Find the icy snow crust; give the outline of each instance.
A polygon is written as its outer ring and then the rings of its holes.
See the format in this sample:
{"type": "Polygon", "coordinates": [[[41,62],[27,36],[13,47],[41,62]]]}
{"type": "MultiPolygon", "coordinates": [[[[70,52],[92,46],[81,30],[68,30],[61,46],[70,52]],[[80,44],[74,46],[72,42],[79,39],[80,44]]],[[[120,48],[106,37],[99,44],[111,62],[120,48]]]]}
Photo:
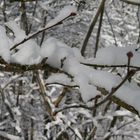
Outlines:
{"type": "MultiPolygon", "coordinates": [[[[7,35],[4,27],[0,26],[0,56],[7,62],[18,63],[23,65],[27,65],[36,64],[40,63],[42,59],[47,57],[47,63],[51,66],[59,69],[65,72],[74,77],[72,80],[68,76],[64,74],[56,74],[49,77],[48,82],[54,83],[59,82],[66,84],[79,86],[80,93],[84,101],[86,102],[100,93],[97,89],[97,86],[104,88],[108,91],[111,91],[111,89],[119,84],[122,80],[120,77],[106,71],[96,70],[82,64],[81,65],[81,61],[96,64],[112,65],[117,64],[117,65],[122,64],[127,64],[128,60],[127,53],[131,51],[133,54],[131,61],[131,65],[140,67],[140,56],[139,52],[135,52],[135,48],[129,47],[125,48],[109,47],[99,49],[96,59],[89,59],[87,60],[80,55],[80,51],[78,49],[70,47],[55,38],[51,37],[49,38],[40,46],[32,39],[22,44],[17,47],[18,51],[16,52],[10,52],[10,47],[15,44],[23,40],[26,36],[24,31],[20,29],[18,25],[13,21],[6,23],[7,27],[11,29],[14,33],[15,39],[10,39],[7,35]]],[[[117,92],[115,95],[124,101],[133,106],[140,112],[140,101],[139,103],[140,95],[140,91],[139,87],[135,86],[130,83],[126,82],[117,92]]],[[[51,26],[57,23],[69,15],[73,12],[76,12],[76,9],[72,6],[68,6],[63,9],[58,16],[47,24],[47,27],[51,26]]]]}

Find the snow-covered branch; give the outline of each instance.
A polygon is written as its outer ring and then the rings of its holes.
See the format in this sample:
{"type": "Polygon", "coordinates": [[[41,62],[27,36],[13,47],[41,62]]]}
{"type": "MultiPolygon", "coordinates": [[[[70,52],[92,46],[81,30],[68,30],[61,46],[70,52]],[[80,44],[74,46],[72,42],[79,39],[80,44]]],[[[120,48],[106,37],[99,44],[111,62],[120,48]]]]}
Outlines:
{"type": "Polygon", "coordinates": [[[136,6],[140,6],[140,4],[139,0],[121,0],[119,1],[125,2],[129,4],[136,5],[136,6]]]}

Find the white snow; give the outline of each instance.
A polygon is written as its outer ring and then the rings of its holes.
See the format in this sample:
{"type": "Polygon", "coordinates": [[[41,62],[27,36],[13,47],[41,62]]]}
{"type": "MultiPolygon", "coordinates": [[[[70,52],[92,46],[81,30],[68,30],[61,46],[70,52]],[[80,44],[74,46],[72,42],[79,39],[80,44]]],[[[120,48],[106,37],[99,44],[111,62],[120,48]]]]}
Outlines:
{"type": "MultiPolygon", "coordinates": [[[[96,88],[96,86],[104,88],[108,91],[110,92],[112,88],[117,86],[122,80],[120,77],[106,71],[100,70],[96,70],[87,66],[80,64],[80,61],[82,57],[79,55],[78,50],[75,50],[78,52],[74,52],[74,49],[69,47],[55,38],[48,38],[43,44],[41,48],[41,56],[44,57],[48,57],[48,59],[47,63],[52,66],[61,69],[74,77],[74,81],[79,87],[80,92],[83,99],[86,102],[90,99],[96,96],[99,92],[96,88]],[[61,67],[61,60],[64,59],[63,63],[63,67],[61,67]],[[78,53],[78,57],[76,56],[78,53]]],[[[92,62],[102,64],[112,65],[113,64],[127,64],[128,59],[127,54],[130,50],[133,54],[133,55],[131,63],[139,66],[139,53],[135,52],[134,49],[136,49],[131,47],[125,48],[124,48],[109,47],[100,49],[97,55],[97,57],[90,62],[92,62]]],[[[130,87],[130,83],[126,82],[116,93],[115,95],[124,101],[132,105],[138,109],[140,111],[139,105],[140,106],[138,99],[140,98],[139,91],[139,87],[137,91],[134,87],[130,87]],[[133,98],[132,96],[133,93],[133,98]]],[[[56,78],[57,76],[54,77],[57,79],[56,81],[60,78],[56,78]]],[[[64,78],[65,80],[64,76],[59,82],[64,78]]]]}
{"type": "Polygon", "coordinates": [[[50,27],[62,21],[66,18],[70,16],[72,14],[76,14],[77,10],[76,6],[68,5],[69,6],[65,6],[64,9],[63,7],[57,16],[55,18],[48,22],[48,25],[47,23],[46,27],[50,27]]]}
{"type": "Polygon", "coordinates": [[[46,83],[52,83],[50,84],[57,83],[58,83],[66,85],[73,85],[75,84],[71,81],[71,77],[70,79],[66,74],[60,73],[56,73],[58,74],[54,74],[50,75],[46,81],[46,83]]]}
{"type": "Polygon", "coordinates": [[[79,89],[83,98],[83,100],[87,102],[90,99],[96,96],[96,95],[100,93],[97,91],[95,86],[91,85],[90,86],[89,79],[88,75],[87,75],[84,73],[89,70],[89,68],[81,65],[79,61],[77,59],[75,55],[76,53],[73,52],[74,49],[71,48],[66,45],[58,40],[54,38],[49,38],[43,43],[41,48],[41,52],[40,52],[42,57],[46,57],[48,58],[47,61],[48,64],[54,67],[60,68],[61,69],[73,76],[74,76],[74,82],[81,88],[79,89]],[[61,67],[62,63],[63,63],[63,67],[61,67]],[[63,59],[63,62],[62,61],[63,59]]]}
{"type": "Polygon", "coordinates": [[[0,136],[4,136],[2,137],[6,138],[10,140],[23,140],[21,137],[9,134],[3,131],[0,131],[0,136]]]}
{"type": "Polygon", "coordinates": [[[10,51],[9,40],[8,42],[9,39],[6,34],[6,31],[4,27],[0,26],[0,55],[5,61],[9,63],[10,61],[10,51]]]}
{"type": "Polygon", "coordinates": [[[17,48],[20,50],[12,55],[12,60],[10,61],[17,63],[19,63],[23,65],[28,64],[26,65],[37,64],[41,61],[41,57],[39,53],[40,52],[40,48],[35,41],[31,39],[31,40],[28,41],[24,43],[17,47],[17,48]]]}
{"type": "Polygon", "coordinates": [[[133,47],[117,47],[111,46],[113,47],[107,47],[99,49],[98,51],[95,59],[89,59],[89,62],[87,59],[87,62],[95,64],[110,65],[123,65],[128,64],[128,59],[127,54],[128,52],[132,52],[133,54],[133,58],[132,56],[130,64],[136,66],[140,66],[140,56],[139,52],[136,52],[135,49],[137,48],[133,47]]]}
{"type": "MultiPolygon", "coordinates": [[[[7,22],[6,26],[12,30],[14,34],[14,39],[9,39],[7,35],[4,27],[0,26],[0,42],[1,40],[0,49],[0,56],[7,62],[12,62],[26,65],[36,64],[40,63],[42,59],[47,57],[47,63],[51,66],[59,69],[73,76],[73,83],[67,75],[63,74],[55,74],[50,76],[46,82],[50,83],[53,82],[57,82],[61,84],[75,85],[79,86],[79,89],[81,93],[82,99],[86,102],[100,93],[96,87],[101,87],[105,89],[110,92],[112,88],[117,86],[122,80],[120,77],[106,71],[100,70],[96,70],[90,67],[81,64],[83,61],[87,63],[93,64],[112,65],[123,65],[128,63],[128,58],[127,53],[132,51],[133,55],[131,59],[130,64],[134,66],[140,66],[140,53],[135,51],[135,47],[124,47],[120,48],[116,47],[110,47],[102,48],[98,50],[96,58],[87,60],[81,56],[80,51],[76,48],[72,48],[68,46],[64,43],[55,38],[51,37],[44,41],[41,47],[32,39],[29,40],[22,44],[17,47],[18,51],[10,55],[10,45],[18,42],[23,40],[26,36],[24,31],[20,29],[20,27],[13,21],[7,22]]],[[[126,82],[116,93],[115,95],[124,101],[133,106],[140,112],[140,104],[138,99],[140,98],[139,91],[139,87],[134,86],[130,83],[126,82]]],[[[65,6],[60,12],[58,16],[47,24],[47,26],[52,26],[71,14],[76,12],[75,7],[71,6],[65,6]]]]}
{"type": "Polygon", "coordinates": [[[97,70],[93,70],[89,73],[87,74],[89,74],[89,78],[91,83],[96,85],[96,86],[104,88],[108,91],[111,91],[112,87],[116,87],[120,82],[122,79],[118,76],[112,74],[106,71],[97,70]]]}
{"type": "Polygon", "coordinates": [[[14,37],[14,42],[15,44],[21,41],[26,37],[25,32],[25,31],[20,29],[19,25],[14,21],[10,21],[4,24],[13,31],[14,35],[15,39],[14,37]]]}
{"type": "Polygon", "coordinates": [[[61,68],[62,63],[64,63],[61,61],[65,61],[65,57],[68,57],[70,55],[74,56],[74,54],[71,48],[69,47],[65,44],[56,39],[51,37],[52,38],[49,38],[45,41],[44,42],[42,45],[40,52],[40,55],[43,57],[47,57],[48,59],[47,58],[47,63],[54,67],[61,68]]]}

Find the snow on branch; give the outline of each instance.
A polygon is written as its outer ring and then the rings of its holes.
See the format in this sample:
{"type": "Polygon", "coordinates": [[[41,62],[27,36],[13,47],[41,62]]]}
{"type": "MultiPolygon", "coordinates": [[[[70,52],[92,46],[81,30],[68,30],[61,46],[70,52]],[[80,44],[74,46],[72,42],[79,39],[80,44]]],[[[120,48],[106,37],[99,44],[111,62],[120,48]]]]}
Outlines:
{"type": "Polygon", "coordinates": [[[53,19],[47,23],[47,25],[43,28],[32,34],[27,36],[28,37],[26,37],[21,41],[14,45],[12,46],[10,50],[12,50],[16,48],[18,46],[24,43],[32,38],[46,30],[47,30],[57,25],[62,24],[63,21],[72,16],[75,16],[77,11],[76,7],[74,6],[67,6],[63,8],[58,15],[59,16],[57,16],[53,19]]]}
{"type": "Polygon", "coordinates": [[[0,131],[0,136],[1,136],[7,139],[12,140],[22,140],[22,138],[21,137],[10,134],[7,133],[3,131],[0,131]]]}
{"type": "Polygon", "coordinates": [[[138,0],[121,0],[119,1],[125,2],[129,4],[136,5],[136,6],[140,6],[140,1],[138,0]]]}
{"type": "MultiPolygon", "coordinates": [[[[46,25],[46,27],[41,29],[32,35],[26,36],[24,31],[20,29],[18,25],[14,22],[6,23],[6,26],[12,30],[14,34],[15,38],[11,39],[7,36],[3,27],[0,28],[1,36],[4,41],[2,46],[0,46],[3,51],[0,55],[2,58],[0,61],[1,62],[0,69],[3,71],[25,72],[26,71],[43,69],[43,70],[47,69],[48,71],[58,73],[62,73],[66,74],[68,79],[71,80],[67,83],[59,83],[63,85],[71,85],[68,87],[75,85],[79,90],[81,94],[82,100],[86,103],[97,96],[102,94],[98,87],[103,88],[110,93],[105,99],[99,103],[99,104],[111,98],[114,92],[116,97],[127,103],[131,105],[135,108],[140,112],[140,104],[138,100],[140,98],[139,91],[139,87],[134,85],[129,81],[132,76],[130,73],[132,68],[138,70],[139,70],[140,66],[140,56],[139,52],[135,51],[136,48],[130,47],[121,48],[113,47],[108,47],[99,49],[97,53],[96,58],[92,59],[85,59],[77,48],[72,48],[66,45],[66,44],[55,38],[51,37],[44,41],[40,47],[33,38],[40,33],[57,25],[62,23],[65,19],[76,14],[76,8],[72,6],[66,6],[61,10],[59,14],[46,25]],[[101,67],[127,67],[127,78],[123,81],[121,77],[103,70],[94,69],[88,66],[101,67]],[[17,49],[17,52],[14,52],[14,49],[17,49]],[[130,58],[128,54],[130,52],[131,56],[130,58]],[[113,90],[116,86],[117,90],[113,90]],[[133,94],[133,100],[132,97],[132,92],[133,94]],[[12,47],[10,49],[11,43],[12,47]]],[[[38,83],[40,87],[43,97],[45,92],[44,81],[40,78],[38,73],[36,73],[36,77],[38,77],[38,83]]],[[[57,75],[58,76],[53,77],[51,83],[58,83],[61,81],[57,81],[61,77],[57,75]]],[[[53,114],[51,108],[49,101],[45,101],[49,109],[48,108],[50,117],[53,114]]]]}

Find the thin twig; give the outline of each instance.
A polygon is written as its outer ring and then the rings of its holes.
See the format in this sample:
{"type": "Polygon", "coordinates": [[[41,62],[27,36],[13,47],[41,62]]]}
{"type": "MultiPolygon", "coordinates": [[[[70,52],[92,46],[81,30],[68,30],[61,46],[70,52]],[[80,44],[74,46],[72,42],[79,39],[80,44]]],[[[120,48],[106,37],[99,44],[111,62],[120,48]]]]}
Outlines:
{"type": "Polygon", "coordinates": [[[135,6],[140,6],[140,2],[139,2],[135,0],[119,0],[128,4],[137,5],[135,6]]]}
{"type": "Polygon", "coordinates": [[[3,4],[2,11],[4,18],[4,22],[7,22],[7,18],[6,14],[5,10],[6,12],[6,0],[3,0],[3,4]]]}
{"type": "Polygon", "coordinates": [[[45,85],[55,85],[53,84],[58,85],[59,85],[69,88],[79,88],[79,85],[70,85],[62,83],[54,82],[50,83],[46,83],[45,85]]]}
{"type": "Polygon", "coordinates": [[[132,70],[131,70],[122,81],[119,85],[114,88],[112,88],[111,92],[100,102],[96,104],[96,108],[97,107],[103,104],[111,98],[114,93],[116,93],[117,90],[130,78],[134,75],[136,71],[132,70]]]}
{"type": "Polygon", "coordinates": [[[97,34],[96,39],[96,41],[94,53],[94,59],[96,56],[96,54],[98,50],[99,45],[98,47],[100,37],[101,29],[102,25],[103,17],[105,6],[105,2],[102,4],[104,4],[101,10],[100,18],[99,23],[97,34]]]}
{"type": "Polygon", "coordinates": [[[88,42],[92,32],[96,23],[101,12],[103,7],[106,0],[102,0],[102,1],[96,13],[96,14],[93,19],[90,25],[87,33],[81,48],[81,54],[83,57],[87,46],[87,44],[88,42]]]}
{"type": "Polygon", "coordinates": [[[118,46],[117,40],[115,34],[112,24],[108,15],[107,11],[105,9],[105,13],[109,24],[111,29],[114,40],[116,46],[118,46]]]}
{"type": "Polygon", "coordinates": [[[21,41],[10,48],[10,52],[11,51],[16,48],[20,45],[24,43],[32,38],[45,31],[46,30],[50,29],[55,26],[62,24],[63,21],[72,16],[74,16],[74,14],[70,14],[70,15],[66,17],[60,21],[50,26],[46,26],[46,27],[41,29],[34,33],[30,35],[29,35],[21,41]]]}
{"type": "Polygon", "coordinates": [[[78,109],[79,108],[83,108],[88,110],[92,110],[92,107],[89,107],[85,105],[79,104],[81,105],[77,104],[79,105],[74,105],[66,106],[62,108],[55,111],[54,110],[54,115],[56,115],[56,114],[65,110],[74,108],[78,109]]]}
{"type": "MultiPolygon", "coordinates": [[[[112,129],[110,128],[113,128],[115,125],[117,121],[118,117],[119,116],[113,116],[113,118],[110,124],[108,132],[112,129]]],[[[111,136],[112,135],[108,135],[108,136],[103,139],[105,140],[110,140],[111,136]]],[[[116,112],[118,109],[119,111],[121,107],[119,106],[117,106],[116,110],[115,108],[116,112]]]]}
{"type": "Polygon", "coordinates": [[[137,43],[140,44],[140,6],[138,6],[137,16],[138,20],[139,30],[139,34],[137,43]]]}
{"type": "MultiPolygon", "coordinates": [[[[81,62],[81,64],[92,67],[96,68],[100,67],[98,68],[118,68],[116,67],[121,68],[127,68],[128,66],[128,65],[124,65],[126,64],[122,65],[107,65],[97,64],[93,64],[85,63],[81,62]]],[[[131,68],[138,69],[139,71],[140,67],[138,66],[129,65],[129,66],[129,68],[131,68]]]]}
{"type": "Polygon", "coordinates": [[[52,121],[56,119],[53,117],[53,113],[52,108],[50,104],[50,100],[49,102],[50,99],[47,97],[46,92],[45,84],[43,82],[40,76],[38,71],[36,71],[36,78],[40,88],[41,93],[40,91],[42,97],[44,101],[46,111],[48,112],[49,116],[50,117],[52,121]]]}
{"type": "Polygon", "coordinates": [[[27,36],[28,34],[29,31],[28,30],[28,20],[26,12],[26,6],[24,1],[21,1],[21,26],[24,30],[27,36]]]}
{"type": "Polygon", "coordinates": [[[55,107],[58,107],[60,103],[66,94],[66,92],[68,89],[66,86],[63,90],[63,91],[54,102],[55,107]]]}
{"type": "Polygon", "coordinates": [[[86,140],[90,140],[94,138],[97,128],[98,127],[93,127],[93,128],[90,133],[86,140]]]}
{"type": "Polygon", "coordinates": [[[3,89],[0,87],[0,92],[2,99],[3,102],[6,108],[9,113],[9,114],[13,121],[14,119],[15,121],[15,117],[13,112],[11,108],[8,103],[7,103],[5,98],[3,89]]]}
{"type": "MultiPolygon", "coordinates": [[[[35,0],[35,3],[32,15],[33,18],[35,16],[37,5],[37,1],[39,0],[35,0]]],[[[28,30],[28,34],[31,32],[33,24],[33,21],[30,25],[28,30]]]]}
{"type": "MultiPolygon", "coordinates": [[[[47,21],[47,14],[46,16],[47,12],[48,11],[44,11],[45,15],[43,22],[43,27],[42,25],[43,29],[46,25],[47,21]]],[[[45,31],[43,31],[42,34],[41,38],[40,45],[41,46],[44,40],[45,36],[45,31]]]]}

